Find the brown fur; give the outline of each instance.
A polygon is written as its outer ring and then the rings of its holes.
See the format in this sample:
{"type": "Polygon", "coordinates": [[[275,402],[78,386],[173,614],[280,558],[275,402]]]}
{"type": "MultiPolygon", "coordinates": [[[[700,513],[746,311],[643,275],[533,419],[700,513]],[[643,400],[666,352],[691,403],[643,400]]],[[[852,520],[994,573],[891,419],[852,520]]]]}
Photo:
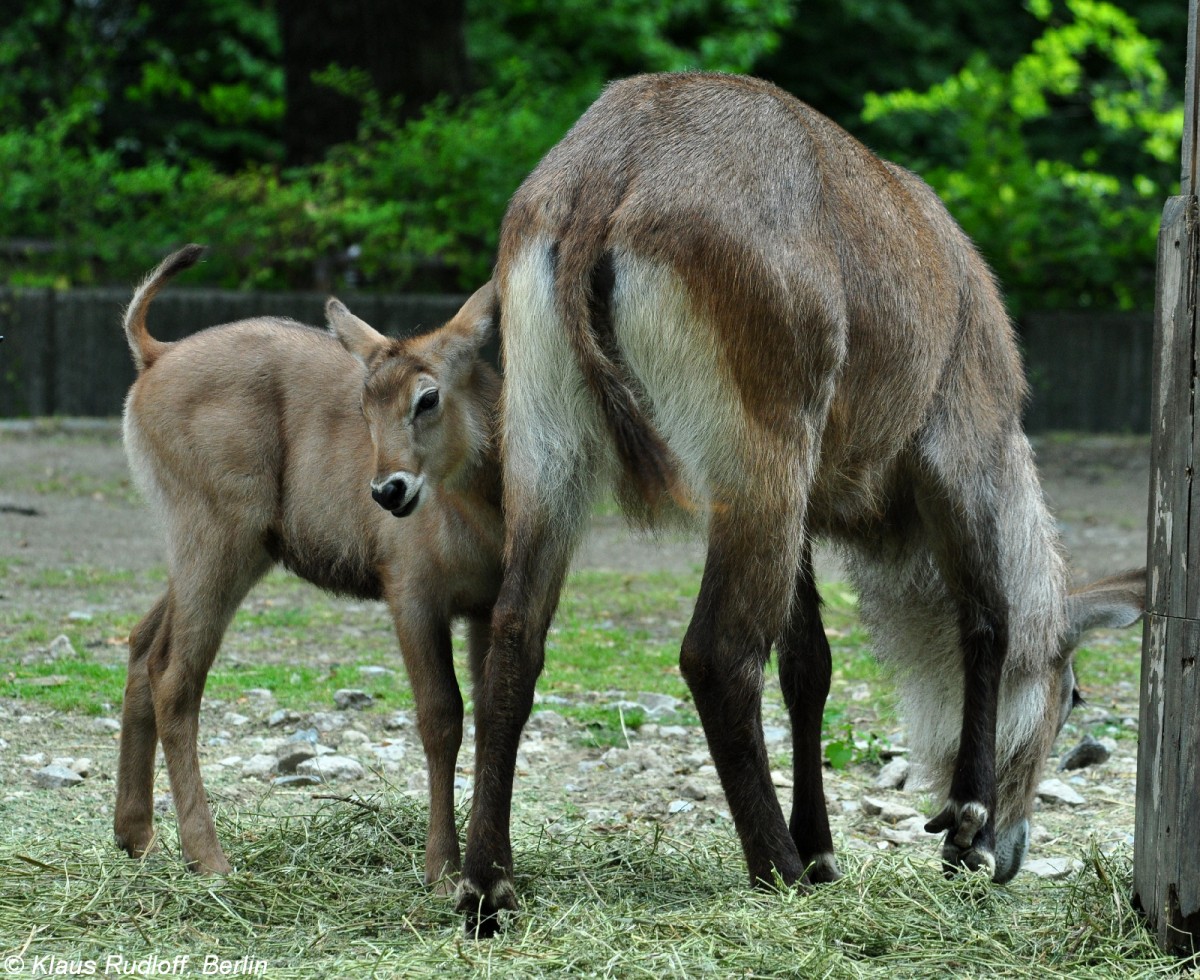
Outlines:
{"type": "Polygon", "coordinates": [[[462,702],[451,661],[450,620],[467,618],[474,671],[488,644],[488,621],[499,583],[502,533],[494,427],[499,378],[476,355],[494,316],[491,285],[479,291],[445,327],[407,341],[387,340],[332,300],[327,311],[336,336],[288,321],[260,318],[213,327],[171,345],[152,340],[145,326],[146,304],[170,276],[199,257],[194,245],[168,258],[139,288],[124,321],[140,374],[126,399],[125,444],[133,474],[164,520],[170,576],[166,592],[131,634],[115,821],[116,840],[133,856],[153,846],[152,785],[156,738],[163,743],[186,862],[196,870],[223,872],[231,867],[216,838],[200,774],[196,748],[198,714],[204,682],[230,618],[249,589],[276,561],[328,591],[388,602],[412,687],[430,774],[431,815],[426,857],[426,880],[437,882],[460,865],[453,810],[454,765],[462,734],[462,702]],[[424,498],[411,515],[398,520],[371,500],[371,481],[403,467],[426,478],[424,498]],[[436,385],[442,394],[439,410],[414,423],[410,416],[415,388],[436,385]]]}
{"type": "Polygon", "coordinates": [[[925,183],[908,171],[880,160],[829,119],[766,82],[739,76],[646,75],[612,84],[516,191],[504,220],[496,276],[503,314],[506,573],[493,617],[494,639],[480,698],[475,795],[459,902],[472,928],[493,931],[500,909],[514,907],[507,812],[516,747],[542,660],[545,632],[590,501],[606,481],[636,487],[651,514],[667,494],[688,503],[707,529],[709,550],[695,614],[682,645],[681,668],[695,699],[754,881],[829,880],[837,875],[820,788],[820,717],[831,675],[808,554],[813,535],[844,545],[882,656],[917,689],[946,693],[917,705],[948,803],[934,823],[947,831],[947,864],[992,868],[1001,879],[1021,863],[1020,829],[1004,824],[1000,869],[995,856],[998,817],[1017,822],[1030,805],[1029,758],[1040,765],[1058,723],[1058,706],[1044,703],[1069,669],[1069,623],[1062,565],[1019,421],[1026,388],[1012,329],[989,269],[925,183]],[[763,663],[776,645],[795,738],[796,796],[790,827],[783,821],[770,779],[759,718],[763,663]]]}

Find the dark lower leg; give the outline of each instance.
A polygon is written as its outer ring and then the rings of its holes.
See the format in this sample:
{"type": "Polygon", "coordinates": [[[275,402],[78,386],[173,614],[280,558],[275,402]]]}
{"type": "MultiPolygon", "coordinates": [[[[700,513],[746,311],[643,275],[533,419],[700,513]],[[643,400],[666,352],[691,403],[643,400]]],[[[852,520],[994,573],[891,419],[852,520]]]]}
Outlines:
{"type": "Polygon", "coordinates": [[[491,936],[499,927],[498,913],[502,909],[515,909],[510,832],[512,789],[517,752],[523,726],[532,708],[535,684],[543,664],[545,639],[566,570],[570,551],[550,543],[539,531],[510,530],[509,560],[492,620],[491,647],[482,666],[475,691],[476,741],[474,792],[457,907],[466,914],[468,934],[491,936]]]}
{"type": "Polygon", "coordinates": [[[788,622],[777,644],[781,687],[791,722],[793,741],[793,803],[789,829],[811,881],[831,881],[839,877],[823,791],[821,742],[823,711],[830,685],[831,653],[820,616],[820,598],[814,581],[810,549],[806,546],[792,601],[788,622]]]}
{"type": "Polygon", "coordinates": [[[681,655],[681,667],[696,704],[710,748],[741,841],[752,883],[771,884],[777,875],[787,885],[801,878],[804,867],[784,820],[771,779],[761,723],[763,668],[772,641],[778,633],[777,611],[786,608],[786,601],[776,601],[773,594],[790,592],[791,570],[783,569],[788,585],[781,590],[769,574],[775,570],[736,560],[737,551],[726,550],[727,543],[741,535],[724,536],[719,531],[711,536],[709,553],[693,619],[686,634],[681,655]]]}

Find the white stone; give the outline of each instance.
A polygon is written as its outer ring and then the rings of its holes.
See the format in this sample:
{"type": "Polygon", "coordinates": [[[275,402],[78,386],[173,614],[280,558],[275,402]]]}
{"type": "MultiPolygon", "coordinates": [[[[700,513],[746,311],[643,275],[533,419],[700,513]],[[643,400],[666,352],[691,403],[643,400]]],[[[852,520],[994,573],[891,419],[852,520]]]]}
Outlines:
{"type": "Polygon", "coordinates": [[[347,781],[361,778],[366,773],[361,763],[350,757],[338,755],[325,755],[305,761],[295,768],[298,775],[315,775],[326,781],[347,781]]]}
{"type": "Polygon", "coordinates": [[[1077,791],[1060,779],[1047,779],[1038,784],[1037,791],[1038,797],[1049,802],[1058,803],[1074,806],[1082,805],[1087,801],[1077,791]]]}
{"type": "Polygon", "coordinates": [[[1070,876],[1083,869],[1083,862],[1075,858],[1059,857],[1041,859],[1025,862],[1021,868],[1039,877],[1049,879],[1062,879],[1070,876]]]}
{"type": "Polygon", "coordinates": [[[899,789],[903,786],[909,774],[910,764],[906,758],[896,757],[882,767],[873,784],[876,789],[899,789]]]}
{"type": "Polygon", "coordinates": [[[39,788],[48,789],[61,789],[76,785],[83,782],[84,777],[70,769],[63,766],[49,765],[37,771],[34,775],[34,782],[39,788]]]}

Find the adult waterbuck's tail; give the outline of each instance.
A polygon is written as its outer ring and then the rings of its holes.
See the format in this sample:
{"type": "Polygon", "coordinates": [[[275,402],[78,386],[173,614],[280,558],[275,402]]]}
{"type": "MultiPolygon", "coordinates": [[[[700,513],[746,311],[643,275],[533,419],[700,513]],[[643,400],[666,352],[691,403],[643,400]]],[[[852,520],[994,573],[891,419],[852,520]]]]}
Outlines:
{"type": "Polygon", "coordinates": [[[137,288],[124,314],[123,325],[135,365],[139,373],[151,365],[168,345],[155,339],[149,334],[146,324],[146,312],[150,303],[164,285],[181,272],[195,265],[206,251],[205,245],[189,244],[168,256],[160,265],[150,272],[137,288]]]}

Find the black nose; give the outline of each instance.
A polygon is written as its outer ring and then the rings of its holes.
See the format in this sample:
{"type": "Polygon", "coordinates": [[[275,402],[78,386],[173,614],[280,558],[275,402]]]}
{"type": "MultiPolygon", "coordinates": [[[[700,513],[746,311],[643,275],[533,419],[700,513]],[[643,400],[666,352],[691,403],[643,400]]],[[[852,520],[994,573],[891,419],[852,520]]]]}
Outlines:
{"type": "Polygon", "coordinates": [[[372,486],[372,497],[384,510],[393,511],[400,507],[406,497],[408,490],[407,485],[403,479],[397,478],[392,478],[380,486],[372,486]]]}

